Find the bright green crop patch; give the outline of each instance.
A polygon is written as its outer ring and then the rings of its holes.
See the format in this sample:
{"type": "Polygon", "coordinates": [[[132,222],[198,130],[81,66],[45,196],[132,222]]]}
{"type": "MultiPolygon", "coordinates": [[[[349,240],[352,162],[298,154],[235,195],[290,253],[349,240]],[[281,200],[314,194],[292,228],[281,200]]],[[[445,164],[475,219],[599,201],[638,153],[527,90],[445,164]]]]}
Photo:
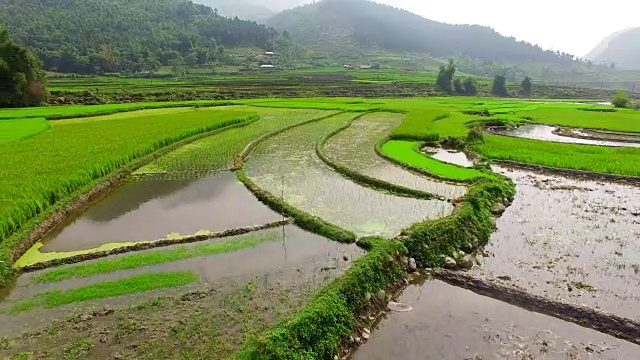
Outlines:
{"type": "Polygon", "coordinates": [[[49,129],[50,127],[49,123],[43,118],[30,118],[26,119],[6,120],[0,120],[0,143],[3,143],[11,141],[18,141],[45,131],[49,129]]]}
{"type": "Polygon", "coordinates": [[[474,146],[476,151],[489,158],[515,161],[552,167],[582,170],[623,175],[640,176],[640,148],[625,148],[559,143],[536,140],[506,137],[488,134],[485,138],[485,143],[474,146]]]}
{"type": "Polygon", "coordinates": [[[172,114],[106,121],[91,121],[59,126],[21,141],[0,144],[0,232],[1,260],[9,264],[7,253],[15,243],[9,244],[6,239],[26,222],[79,189],[105,176],[124,165],[168,145],[195,135],[248,121],[257,118],[256,114],[232,111],[218,111],[207,109],[196,109],[176,116],[172,114]]]}
{"type": "Polygon", "coordinates": [[[155,273],[143,274],[127,278],[93,284],[63,291],[55,290],[45,292],[37,294],[30,300],[18,303],[11,308],[10,312],[16,312],[25,311],[40,307],[48,309],[74,303],[140,293],[153,290],[187,285],[194,282],[198,281],[198,276],[191,272],[168,272],[166,273],[155,273]]]}
{"type": "Polygon", "coordinates": [[[276,240],[279,234],[273,231],[265,234],[249,236],[217,242],[209,244],[202,244],[190,247],[184,246],[173,247],[168,249],[127,255],[111,259],[69,267],[58,268],[39,275],[34,276],[33,281],[40,283],[49,283],[62,281],[74,278],[86,278],[101,274],[122,270],[128,270],[153,265],[171,262],[193,258],[233,252],[243,249],[257,246],[263,243],[276,240]]]}
{"type": "Polygon", "coordinates": [[[381,152],[410,166],[422,169],[441,177],[457,180],[469,180],[488,175],[478,170],[465,168],[454,165],[441,162],[416,152],[415,148],[420,145],[420,142],[410,141],[393,140],[386,142],[381,148],[381,152]]]}

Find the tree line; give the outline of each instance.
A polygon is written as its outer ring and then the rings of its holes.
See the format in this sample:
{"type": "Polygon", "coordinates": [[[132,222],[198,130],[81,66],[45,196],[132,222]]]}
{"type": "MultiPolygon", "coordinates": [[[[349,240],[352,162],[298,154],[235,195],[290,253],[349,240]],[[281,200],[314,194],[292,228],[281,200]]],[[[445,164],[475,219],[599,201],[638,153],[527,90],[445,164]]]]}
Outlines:
{"type": "Polygon", "coordinates": [[[0,28],[0,107],[12,107],[34,105],[38,104],[46,97],[47,93],[45,86],[44,75],[41,69],[41,62],[36,56],[25,47],[15,43],[10,37],[7,30],[0,28]]]}
{"type": "Polygon", "coordinates": [[[205,64],[225,59],[225,47],[244,46],[270,49],[276,45],[282,46],[283,41],[277,41],[281,36],[277,30],[249,21],[223,17],[209,7],[182,0],[0,0],[0,24],[6,24],[15,41],[30,48],[42,59],[45,70],[78,73],[136,72],[154,71],[163,65],[188,64],[205,64]]]}
{"type": "MultiPolygon", "coordinates": [[[[478,92],[476,80],[472,77],[468,77],[463,80],[459,78],[455,78],[456,66],[453,59],[450,59],[448,64],[444,64],[440,66],[436,81],[436,85],[440,90],[449,94],[475,96],[478,92]]],[[[496,75],[493,80],[491,93],[497,96],[505,97],[510,95],[507,86],[507,81],[505,75],[496,75]]],[[[533,84],[529,76],[526,76],[520,85],[519,92],[521,96],[528,97],[532,96],[533,84]]]]}

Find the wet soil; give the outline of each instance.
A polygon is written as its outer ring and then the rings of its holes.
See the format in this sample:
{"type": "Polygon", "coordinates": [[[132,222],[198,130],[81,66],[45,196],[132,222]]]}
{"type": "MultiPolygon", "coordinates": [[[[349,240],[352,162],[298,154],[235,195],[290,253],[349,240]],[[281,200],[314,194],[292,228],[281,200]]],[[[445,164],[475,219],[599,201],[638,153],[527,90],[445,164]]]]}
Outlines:
{"type": "MultiPolygon", "coordinates": [[[[348,269],[352,261],[360,257],[365,251],[354,245],[348,245],[337,243],[290,225],[279,229],[271,229],[232,238],[218,239],[203,243],[184,245],[188,247],[203,244],[269,234],[273,236],[273,240],[265,242],[255,247],[248,248],[229,253],[194,258],[129,270],[123,270],[82,279],[71,279],[56,283],[45,284],[35,283],[32,278],[49,270],[24,274],[17,279],[16,285],[8,296],[0,305],[0,309],[7,309],[21,301],[27,300],[39,293],[52,290],[65,290],[99,282],[129,277],[145,273],[157,273],[179,271],[192,271],[200,277],[200,283],[178,289],[159,291],[104,300],[92,301],[77,305],[82,309],[103,305],[118,306],[127,305],[166,293],[184,293],[187,289],[210,288],[209,284],[217,284],[223,286],[257,276],[269,277],[273,274],[286,273],[279,281],[295,283],[297,277],[314,279],[308,286],[313,287],[317,280],[319,285],[348,269]]],[[[46,326],[53,318],[69,312],[74,306],[70,305],[61,308],[50,310],[38,310],[10,315],[0,315],[0,335],[35,327],[46,326]]],[[[119,255],[109,258],[115,258],[129,255],[119,255]]],[[[101,262],[97,260],[85,263],[101,262]]],[[[170,251],[172,246],[164,249],[170,251]]],[[[147,250],[142,253],[158,250],[147,250]]]]}
{"type": "Polygon", "coordinates": [[[514,202],[497,222],[498,231],[491,238],[482,267],[473,271],[474,276],[511,285],[535,294],[572,303],[585,305],[621,316],[636,319],[640,313],[640,204],[640,187],[594,181],[580,181],[558,176],[501,168],[493,169],[513,179],[516,184],[517,192],[514,202]]]}
{"type": "Polygon", "coordinates": [[[155,240],[167,238],[171,234],[193,234],[201,230],[215,231],[261,224],[277,220],[281,217],[256,200],[230,172],[221,172],[207,177],[184,180],[142,180],[128,182],[80,214],[69,219],[45,238],[41,252],[63,252],[96,248],[103,244],[136,241],[155,240]]]}
{"type": "Polygon", "coordinates": [[[474,160],[467,154],[463,152],[455,150],[451,150],[439,148],[426,147],[421,150],[426,154],[426,155],[440,161],[468,168],[474,166],[474,160]]]}
{"type": "Polygon", "coordinates": [[[555,132],[557,131],[558,127],[546,125],[524,125],[515,129],[499,132],[499,134],[516,137],[540,140],[563,143],[570,143],[592,145],[616,147],[640,147],[640,143],[620,142],[613,141],[595,140],[572,137],[557,135],[555,132]]]}
{"type": "Polygon", "coordinates": [[[361,236],[370,235],[395,236],[404,228],[416,222],[441,217],[451,213],[454,208],[448,202],[436,200],[421,200],[390,195],[361,186],[334,172],[317,157],[315,150],[315,144],[321,137],[342,126],[347,125],[354,114],[343,114],[335,117],[287,131],[262,142],[247,159],[246,168],[247,174],[260,187],[277,196],[282,194],[285,200],[292,205],[327,221],[355,232],[361,236]]]}
{"type": "Polygon", "coordinates": [[[375,151],[376,144],[383,140],[391,131],[401,123],[405,115],[392,113],[372,113],[358,119],[348,128],[329,139],[325,145],[327,155],[349,168],[366,175],[391,183],[448,198],[460,197],[466,193],[466,187],[436,181],[408,171],[378,156],[375,151]]]}
{"type": "Polygon", "coordinates": [[[518,360],[529,359],[622,359],[633,358],[640,348],[633,344],[551,317],[535,313],[435,280],[428,280],[423,283],[417,283],[407,288],[397,301],[414,307],[411,312],[390,312],[373,332],[370,340],[359,349],[353,358],[357,360],[396,359],[410,360],[427,359],[510,359],[518,360]]]}

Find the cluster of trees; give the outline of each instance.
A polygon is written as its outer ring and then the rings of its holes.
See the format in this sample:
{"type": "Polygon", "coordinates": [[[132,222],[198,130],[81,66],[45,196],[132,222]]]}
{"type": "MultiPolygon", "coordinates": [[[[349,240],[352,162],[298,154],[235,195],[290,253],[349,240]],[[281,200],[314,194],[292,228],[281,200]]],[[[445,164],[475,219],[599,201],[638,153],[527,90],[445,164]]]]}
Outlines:
{"type": "Polygon", "coordinates": [[[407,11],[365,0],[327,0],[302,7],[282,12],[268,21],[271,26],[291,32],[297,42],[317,47],[324,47],[328,50],[347,41],[352,41],[358,46],[404,52],[427,53],[439,58],[457,55],[483,60],[520,62],[572,62],[575,58],[569,54],[544,50],[538,46],[509,37],[505,37],[488,27],[473,25],[455,25],[442,23],[423,18],[407,11]]]}
{"type": "Polygon", "coordinates": [[[12,41],[7,30],[0,28],[0,107],[13,107],[39,104],[47,94],[40,60],[26,48],[12,41]]]}
{"type": "Polygon", "coordinates": [[[436,82],[436,86],[441,90],[450,94],[466,95],[473,96],[477,94],[477,86],[476,82],[473,78],[469,77],[463,81],[459,78],[455,78],[456,66],[451,58],[448,64],[440,66],[438,76],[436,82]]]}
{"type": "Polygon", "coordinates": [[[160,66],[182,64],[191,65],[212,63],[225,60],[225,47],[244,46],[272,49],[281,36],[277,30],[249,21],[223,17],[209,7],[182,0],[55,0],[0,0],[0,24],[5,23],[16,41],[33,49],[43,61],[45,69],[60,72],[89,73],[154,71],[160,66]]]}

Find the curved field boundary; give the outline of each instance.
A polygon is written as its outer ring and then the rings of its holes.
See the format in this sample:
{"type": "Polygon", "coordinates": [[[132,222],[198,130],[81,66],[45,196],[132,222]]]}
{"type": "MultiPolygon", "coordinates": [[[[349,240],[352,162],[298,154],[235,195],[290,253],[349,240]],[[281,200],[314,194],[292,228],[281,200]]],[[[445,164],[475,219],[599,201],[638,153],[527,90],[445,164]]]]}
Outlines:
{"type": "MultiPolygon", "coordinates": [[[[445,182],[456,184],[474,184],[482,178],[476,178],[465,180],[461,180],[453,179],[437,175],[427,170],[415,167],[398,160],[384,153],[381,149],[384,144],[389,141],[394,139],[388,137],[379,142],[375,147],[375,151],[377,155],[394,164],[406,170],[414,173],[420,175],[429,177],[433,179],[445,182]]],[[[421,154],[423,156],[425,155],[421,154]]]]}
{"type": "MultiPolygon", "coordinates": [[[[566,137],[580,139],[596,141],[606,141],[624,143],[636,144],[640,143],[640,136],[636,133],[627,133],[630,134],[634,134],[639,139],[618,139],[603,137],[602,138],[591,136],[580,135],[573,132],[565,132],[565,130],[570,129],[576,129],[578,128],[564,127],[559,127],[552,132],[552,133],[556,135],[566,137]]],[[[625,134],[620,132],[617,134],[625,134]]],[[[600,146],[606,146],[605,144],[600,146]]],[[[592,129],[587,129],[588,131],[592,129]]]]}
{"type": "Polygon", "coordinates": [[[486,296],[532,311],[544,314],[610,335],[640,345],[640,322],[584,306],[570,304],[527,293],[526,291],[475,278],[469,275],[440,269],[433,274],[436,278],[455,286],[465,288],[481,295],[486,296]]]}
{"type": "Polygon", "coordinates": [[[246,159],[259,144],[274,136],[281,134],[289,130],[336,116],[346,112],[339,112],[333,114],[292,125],[262,136],[249,144],[245,148],[234,160],[234,168],[231,170],[236,172],[237,177],[254,196],[268,207],[275,211],[293,219],[294,223],[301,228],[342,243],[355,243],[358,238],[355,234],[323,220],[319,217],[313,216],[290,205],[278,197],[266,191],[255,184],[246,174],[244,170],[244,163],[246,159]]]}
{"type": "MultiPolygon", "coordinates": [[[[617,149],[622,148],[626,148],[623,146],[604,145],[594,144],[589,144],[569,142],[564,142],[549,140],[538,139],[515,136],[516,135],[506,134],[494,128],[488,128],[487,131],[489,134],[504,137],[515,139],[524,139],[542,141],[549,143],[566,144],[600,147],[617,149]]],[[[556,133],[562,128],[558,127],[552,133],[556,135],[570,138],[583,139],[595,141],[605,141],[626,142],[615,140],[605,140],[595,139],[587,137],[575,136],[569,136],[564,134],[560,134],[556,133]]],[[[554,126],[558,125],[545,124],[541,123],[529,123],[526,125],[537,125],[554,126]]],[[[626,141],[628,143],[638,144],[638,141],[626,141]]],[[[632,146],[627,146],[628,148],[632,146]]]]}
{"type": "Polygon", "coordinates": [[[22,273],[30,272],[65,265],[74,264],[90,260],[93,260],[119,254],[123,254],[132,252],[182,244],[186,244],[241,235],[249,233],[283,226],[290,223],[291,219],[285,219],[257,226],[252,226],[226,230],[209,234],[189,236],[177,239],[166,239],[141,243],[109,250],[78,255],[31,264],[15,270],[22,273]]]}
{"type": "Polygon", "coordinates": [[[40,239],[47,233],[63,222],[70,215],[84,209],[94,202],[100,199],[122,184],[133,171],[168,153],[182,146],[227,130],[247,126],[258,121],[259,117],[255,118],[229,126],[202,133],[164,147],[149,155],[133,161],[116,171],[80,188],[65,200],[60,201],[42,214],[33,218],[22,226],[22,230],[15,233],[4,241],[2,247],[10,251],[10,257],[11,264],[0,264],[0,287],[12,274],[11,265],[40,239]]]}
{"type": "Polygon", "coordinates": [[[640,177],[636,176],[611,174],[582,170],[578,170],[545,166],[520,162],[509,160],[504,160],[492,159],[491,161],[496,164],[515,168],[540,172],[547,172],[575,178],[581,178],[587,180],[604,180],[624,184],[637,186],[640,185],[640,177]]]}
{"type": "Polygon", "coordinates": [[[371,188],[375,190],[387,192],[397,196],[409,197],[429,200],[431,199],[446,200],[444,197],[435,195],[430,193],[419,190],[406,187],[388,182],[362,174],[347,167],[332,159],[325,153],[324,148],[327,142],[333,137],[337,135],[341,132],[347,129],[358,119],[370,113],[369,112],[360,115],[352,119],[348,124],[333,131],[322,137],[316,144],[315,150],[317,155],[325,164],[344,177],[361,185],[371,188]]]}

